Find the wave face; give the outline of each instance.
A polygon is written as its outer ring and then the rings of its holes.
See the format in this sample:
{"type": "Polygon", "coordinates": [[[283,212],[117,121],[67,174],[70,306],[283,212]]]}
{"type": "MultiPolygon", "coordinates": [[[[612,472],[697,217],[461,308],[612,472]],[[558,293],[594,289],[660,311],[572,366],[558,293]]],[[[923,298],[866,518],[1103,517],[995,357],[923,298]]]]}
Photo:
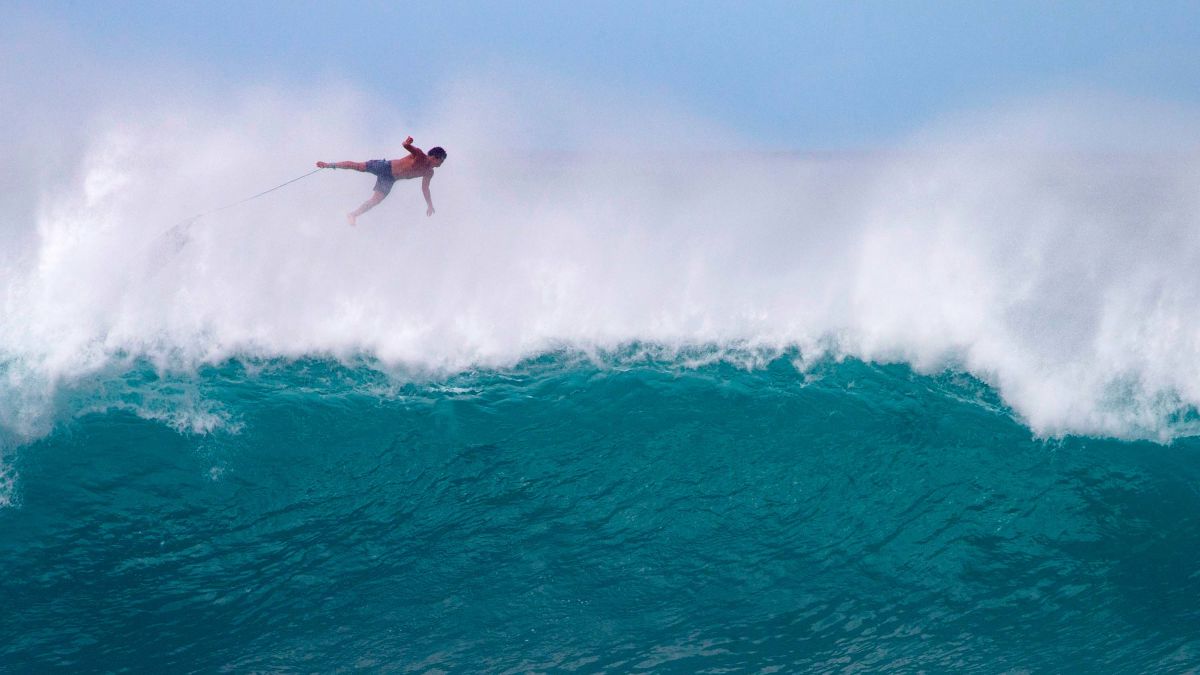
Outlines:
{"type": "Polygon", "coordinates": [[[407,667],[448,671],[784,669],[1185,671],[1200,666],[1195,551],[1200,549],[1198,444],[1190,439],[1166,446],[1079,438],[1037,440],[985,383],[960,374],[923,375],[906,366],[828,359],[796,369],[797,352],[739,362],[708,350],[671,354],[643,345],[604,355],[555,352],[508,367],[407,384],[371,365],[322,360],[231,361],[186,375],[166,375],[142,361],[58,392],[76,415],[11,457],[10,472],[20,477],[0,515],[0,592],[7,604],[0,630],[0,662],[15,671],[132,669],[274,671],[407,667]]]}

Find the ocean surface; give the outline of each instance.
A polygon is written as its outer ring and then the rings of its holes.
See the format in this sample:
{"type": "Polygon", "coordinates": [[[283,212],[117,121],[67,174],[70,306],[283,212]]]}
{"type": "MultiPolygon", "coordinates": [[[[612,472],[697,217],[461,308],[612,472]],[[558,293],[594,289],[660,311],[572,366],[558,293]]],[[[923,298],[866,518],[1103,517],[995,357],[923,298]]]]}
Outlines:
{"type": "Polygon", "coordinates": [[[0,509],[0,663],[5,671],[324,672],[359,669],[400,672],[852,672],[856,671],[1191,672],[1200,664],[1200,443],[1188,437],[1168,445],[1078,437],[1036,439],[989,386],[959,371],[919,374],[908,366],[829,358],[800,366],[795,351],[747,358],[710,348],[675,351],[633,344],[610,353],[548,352],[506,367],[417,380],[372,364],[319,359],[231,360],[173,376],[134,360],[59,391],[60,417],[45,435],[7,451],[5,507],[0,509]]]}

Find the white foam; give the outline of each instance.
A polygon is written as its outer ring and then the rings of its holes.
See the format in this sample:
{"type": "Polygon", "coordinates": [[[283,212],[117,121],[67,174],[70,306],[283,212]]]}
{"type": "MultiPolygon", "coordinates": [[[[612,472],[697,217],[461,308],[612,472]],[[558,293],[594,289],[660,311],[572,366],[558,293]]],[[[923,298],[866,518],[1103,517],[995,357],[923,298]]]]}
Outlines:
{"type": "Polygon", "coordinates": [[[27,392],[0,415],[7,426],[26,425],[56,386],[133,355],[181,369],[234,356],[372,355],[387,363],[442,371],[508,363],[563,343],[585,348],[630,342],[799,345],[808,360],[832,344],[834,354],[910,362],[919,368],[962,367],[990,382],[1038,434],[1087,433],[1166,439],[1192,430],[1167,421],[1179,410],[1200,404],[1200,288],[1194,280],[1200,265],[1200,156],[1189,148],[1167,150],[1157,135],[1132,133],[1123,121],[1133,113],[1167,136],[1197,129],[1191,112],[1125,102],[1053,99],[958,119],[884,152],[818,157],[772,155],[748,148],[736,136],[650,102],[616,102],[554,82],[500,82],[459,79],[438,98],[444,108],[419,127],[405,113],[345,88],[293,93],[263,89],[171,100],[103,119],[84,133],[76,167],[26,195],[37,218],[17,240],[27,246],[0,275],[4,298],[0,339],[10,390],[27,392]],[[342,215],[370,195],[371,176],[331,170],[198,222],[177,254],[157,237],[180,220],[284,182],[309,170],[313,161],[395,156],[409,131],[421,146],[444,145],[451,156],[432,183],[437,216],[427,220],[417,183],[399,183],[385,202],[349,229],[342,215]],[[356,127],[366,115],[395,125],[356,127]],[[540,146],[545,137],[570,153],[540,146]]]}
{"type": "Polygon", "coordinates": [[[12,456],[8,451],[0,451],[0,509],[12,507],[19,504],[17,489],[19,474],[11,464],[12,456]]]}

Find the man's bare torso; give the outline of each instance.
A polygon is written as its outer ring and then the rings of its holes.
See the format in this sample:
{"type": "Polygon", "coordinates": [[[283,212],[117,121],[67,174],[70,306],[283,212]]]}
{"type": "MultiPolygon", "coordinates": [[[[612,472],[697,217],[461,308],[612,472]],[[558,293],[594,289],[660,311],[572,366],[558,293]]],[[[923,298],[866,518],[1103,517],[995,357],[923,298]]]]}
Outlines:
{"type": "Polygon", "coordinates": [[[408,179],[427,176],[432,176],[434,168],[429,158],[424,155],[415,155],[411,154],[402,158],[390,160],[392,175],[395,179],[408,179]]]}

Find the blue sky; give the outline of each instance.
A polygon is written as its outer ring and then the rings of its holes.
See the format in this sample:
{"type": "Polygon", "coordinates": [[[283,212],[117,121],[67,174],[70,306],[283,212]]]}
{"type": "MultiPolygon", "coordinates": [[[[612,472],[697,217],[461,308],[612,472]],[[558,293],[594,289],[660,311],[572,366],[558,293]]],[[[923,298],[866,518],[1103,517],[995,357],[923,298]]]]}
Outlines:
{"type": "Polygon", "coordinates": [[[56,2],[7,2],[9,31],[32,25],[61,31],[84,51],[114,70],[166,63],[195,70],[212,81],[232,85],[345,81],[379,95],[403,98],[420,110],[435,111],[435,85],[459,74],[497,67],[536,71],[588,86],[649,94],[741,132],[769,147],[808,149],[871,147],[917,128],[938,116],[1010,99],[1076,90],[1189,104],[1200,99],[1200,2],[899,1],[895,2],[620,2],[399,2],[119,0],[56,2]]]}

